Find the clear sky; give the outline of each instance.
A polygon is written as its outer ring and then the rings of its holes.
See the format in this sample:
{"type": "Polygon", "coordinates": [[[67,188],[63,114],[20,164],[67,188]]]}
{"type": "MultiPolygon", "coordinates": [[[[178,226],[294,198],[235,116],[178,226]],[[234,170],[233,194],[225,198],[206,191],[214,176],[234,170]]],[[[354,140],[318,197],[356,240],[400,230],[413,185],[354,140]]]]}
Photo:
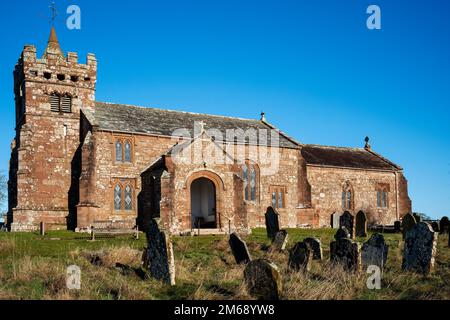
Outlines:
{"type": "MultiPolygon", "coordinates": [[[[97,100],[251,118],[258,118],[261,111],[266,111],[268,120],[301,142],[329,145],[363,147],[365,135],[370,136],[373,149],[402,166],[409,181],[409,191],[414,210],[436,217],[450,214],[450,0],[385,1],[343,0],[286,1],[282,0],[203,0],[55,1],[60,14],[56,22],[58,35],[63,51],[77,51],[83,62],[87,52],[95,53],[99,62],[97,100]],[[366,26],[366,9],[371,3],[381,7],[382,30],[368,30],[366,26]],[[65,24],[67,6],[77,4],[81,9],[81,30],[68,30],[65,24]]],[[[49,0],[25,0],[21,1],[2,1],[0,5],[0,170],[7,171],[10,143],[14,135],[13,68],[25,44],[36,44],[39,54],[43,52],[49,33],[49,0]]]]}

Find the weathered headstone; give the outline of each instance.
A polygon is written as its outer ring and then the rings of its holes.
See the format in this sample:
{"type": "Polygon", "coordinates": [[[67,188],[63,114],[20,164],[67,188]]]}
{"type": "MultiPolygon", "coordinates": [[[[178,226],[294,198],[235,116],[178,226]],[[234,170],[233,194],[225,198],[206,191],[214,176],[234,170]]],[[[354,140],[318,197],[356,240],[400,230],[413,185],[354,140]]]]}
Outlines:
{"type": "Polygon", "coordinates": [[[279,216],[275,209],[272,207],[268,207],[265,216],[265,220],[267,235],[269,239],[274,240],[276,233],[280,230],[279,227],[279,216]]]}
{"type": "Polygon", "coordinates": [[[396,233],[400,233],[401,231],[401,221],[395,221],[394,224],[394,232],[396,233]]]}
{"type": "Polygon", "coordinates": [[[147,232],[146,231],[148,250],[145,257],[148,261],[144,261],[144,265],[148,265],[150,275],[154,278],[165,282],[171,285],[175,285],[175,269],[173,247],[169,234],[164,231],[160,230],[160,219],[152,219],[147,232]]]}
{"type": "Polygon", "coordinates": [[[333,229],[338,229],[340,226],[340,219],[341,213],[337,212],[334,212],[331,216],[331,225],[333,229]]]}
{"type": "Polygon", "coordinates": [[[440,234],[450,233],[449,232],[450,226],[450,222],[448,217],[444,216],[440,221],[440,234]]]}
{"type": "Polygon", "coordinates": [[[402,269],[405,271],[414,271],[423,274],[428,274],[433,270],[434,266],[435,258],[437,247],[437,238],[438,234],[433,231],[430,225],[424,222],[421,222],[417,224],[407,233],[404,247],[402,269]]]}
{"type": "Polygon", "coordinates": [[[330,243],[330,259],[332,263],[339,264],[343,266],[345,270],[350,271],[360,271],[361,267],[361,256],[359,244],[354,242],[349,239],[340,239],[330,243]]]}
{"type": "Polygon", "coordinates": [[[288,267],[296,271],[309,271],[311,267],[311,263],[313,259],[313,252],[311,248],[307,243],[303,242],[298,242],[290,249],[289,256],[288,267]]]}
{"type": "Polygon", "coordinates": [[[369,240],[363,244],[361,251],[361,255],[362,265],[365,271],[369,265],[375,265],[383,269],[386,264],[387,259],[388,255],[388,251],[389,247],[385,243],[383,235],[376,233],[371,236],[369,240]]]}
{"type": "Polygon", "coordinates": [[[416,223],[418,223],[422,221],[422,219],[420,215],[416,213],[413,213],[413,215],[416,221],[416,223]]]}
{"type": "Polygon", "coordinates": [[[435,221],[434,220],[431,224],[431,226],[434,232],[438,232],[440,231],[439,227],[439,223],[435,221]]]}
{"type": "Polygon", "coordinates": [[[281,251],[285,250],[286,246],[288,242],[289,236],[286,230],[281,230],[277,232],[270,248],[271,251],[281,251]]]}
{"type": "Polygon", "coordinates": [[[356,216],[355,235],[358,237],[367,237],[367,219],[366,215],[363,211],[359,211],[356,216]]]}
{"type": "Polygon", "coordinates": [[[412,214],[408,213],[402,218],[402,225],[403,239],[407,238],[406,237],[406,234],[417,224],[416,220],[412,214]]]}
{"type": "Polygon", "coordinates": [[[229,244],[233,255],[235,259],[237,264],[245,264],[251,261],[251,257],[246,244],[245,241],[242,240],[237,233],[232,233],[230,236],[229,240],[229,244]]]}
{"type": "Polygon", "coordinates": [[[303,241],[308,245],[309,245],[311,249],[313,252],[313,260],[322,260],[323,256],[323,253],[320,240],[316,238],[307,238],[303,241]]]}
{"type": "Polygon", "coordinates": [[[345,211],[340,218],[340,227],[345,227],[350,234],[350,238],[353,239],[354,239],[355,235],[354,222],[354,218],[352,214],[350,212],[346,211],[345,211]]]}
{"type": "Polygon", "coordinates": [[[343,227],[340,227],[334,236],[335,240],[343,239],[345,238],[349,239],[352,237],[347,229],[348,228],[341,226],[343,227]]]}
{"type": "Polygon", "coordinates": [[[41,236],[45,236],[45,231],[46,233],[45,226],[45,222],[40,222],[40,228],[39,232],[41,236]]]}
{"type": "Polygon", "coordinates": [[[265,259],[257,259],[248,263],[244,271],[244,278],[248,293],[252,296],[260,300],[278,300],[282,291],[282,285],[281,276],[278,268],[276,265],[265,259]]]}

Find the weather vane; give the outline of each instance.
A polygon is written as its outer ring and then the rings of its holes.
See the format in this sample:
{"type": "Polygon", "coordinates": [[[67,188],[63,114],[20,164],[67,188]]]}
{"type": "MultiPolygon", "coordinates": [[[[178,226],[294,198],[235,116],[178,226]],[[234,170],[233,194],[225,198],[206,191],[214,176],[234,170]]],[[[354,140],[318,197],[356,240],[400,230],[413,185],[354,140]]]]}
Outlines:
{"type": "Polygon", "coordinates": [[[50,8],[52,13],[51,14],[51,25],[54,26],[54,23],[58,14],[56,7],[55,2],[51,2],[51,5],[48,7],[50,8]]]}

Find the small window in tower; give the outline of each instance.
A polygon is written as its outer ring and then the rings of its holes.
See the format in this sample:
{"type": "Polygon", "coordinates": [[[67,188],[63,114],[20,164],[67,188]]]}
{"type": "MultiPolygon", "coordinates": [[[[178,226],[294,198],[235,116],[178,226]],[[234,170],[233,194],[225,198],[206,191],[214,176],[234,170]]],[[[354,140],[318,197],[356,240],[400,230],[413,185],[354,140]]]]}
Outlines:
{"type": "Polygon", "coordinates": [[[38,72],[34,70],[30,70],[30,72],[29,72],[31,76],[37,76],[38,74],[38,72]]]}
{"type": "Polygon", "coordinates": [[[72,75],[71,77],[71,81],[74,82],[78,82],[79,78],[78,76],[72,75]]]}
{"type": "Polygon", "coordinates": [[[52,77],[51,73],[47,72],[44,72],[44,78],[48,80],[51,79],[51,75],[52,77]]]}
{"type": "Polygon", "coordinates": [[[63,74],[58,74],[57,77],[58,80],[63,81],[65,80],[65,75],[63,74]]]}
{"type": "Polygon", "coordinates": [[[92,80],[91,79],[90,77],[85,77],[84,80],[88,82],[92,80]]]}
{"type": "Polygon", "coordinates": [[[68,96],[65,96],[61,97],[61,112],[66,113],[71,113],[72,102],[72,98],[68,96]]]}

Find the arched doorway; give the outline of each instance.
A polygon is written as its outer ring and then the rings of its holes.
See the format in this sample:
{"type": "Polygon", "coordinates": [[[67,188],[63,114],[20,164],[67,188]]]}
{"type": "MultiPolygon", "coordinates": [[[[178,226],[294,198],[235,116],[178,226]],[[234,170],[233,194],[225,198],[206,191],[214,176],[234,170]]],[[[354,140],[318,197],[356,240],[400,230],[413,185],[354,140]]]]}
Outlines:
{"type": "Polygon", "coordinates": [[[197,179],[192,182],[190,191],[191,197],[191,224],[192,228],[204,228],[213,229],[217,228],[216,196],[216,190],[215,186],[213,182],[207,178],[203,177],[197,179]]]}

